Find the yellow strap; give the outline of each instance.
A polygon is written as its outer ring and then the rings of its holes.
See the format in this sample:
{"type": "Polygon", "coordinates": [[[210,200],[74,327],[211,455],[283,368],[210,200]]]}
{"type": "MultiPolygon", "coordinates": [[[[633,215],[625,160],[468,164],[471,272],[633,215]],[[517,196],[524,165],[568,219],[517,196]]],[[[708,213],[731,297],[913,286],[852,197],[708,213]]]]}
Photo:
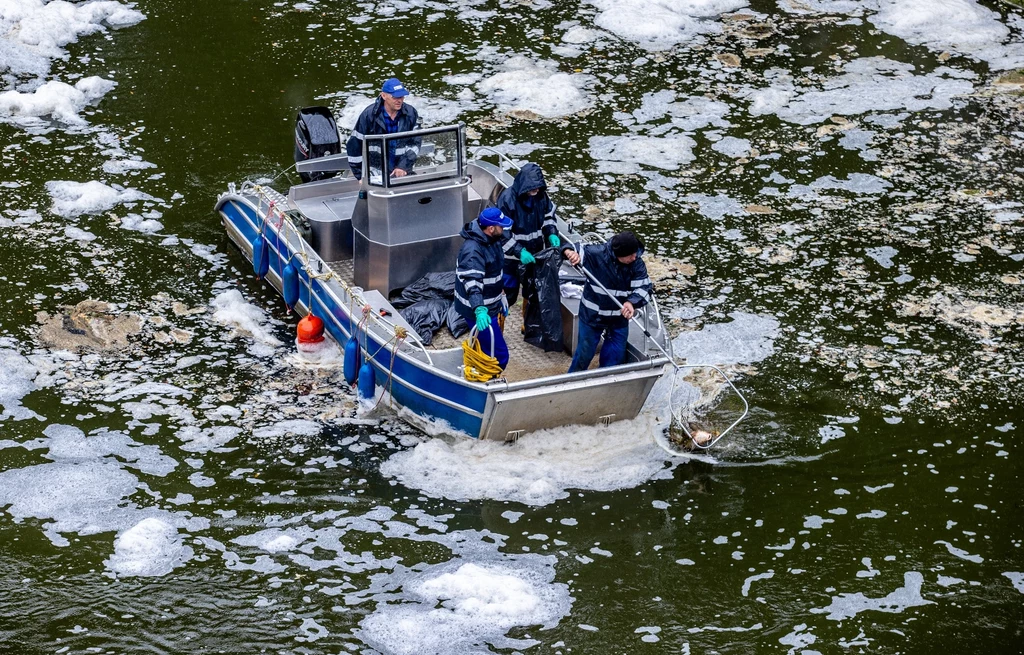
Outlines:
{"type": "Polygon", "coordinates": [[[464,376],[468,381],[485,382],[498,376],[502,371],[496,359],[484,353],[481,348],[479,340],[474,338],[471,346],[470,339],[462,341],[464,368],[464,376]]]}

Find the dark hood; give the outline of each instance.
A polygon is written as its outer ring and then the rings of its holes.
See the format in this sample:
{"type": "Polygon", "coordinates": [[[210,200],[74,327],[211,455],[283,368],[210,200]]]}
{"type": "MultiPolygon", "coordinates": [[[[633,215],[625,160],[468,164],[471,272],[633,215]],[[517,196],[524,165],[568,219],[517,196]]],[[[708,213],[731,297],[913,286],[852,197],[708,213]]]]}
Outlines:
{"type": "Polygon", "coordinates": [[[526,163],[515,177],[512,187],[513,192],[517,198],[521,198],[527,191],[538,188],[546,193],[546,185],[542,171],[539,165],[532,163],[526,163]]]}

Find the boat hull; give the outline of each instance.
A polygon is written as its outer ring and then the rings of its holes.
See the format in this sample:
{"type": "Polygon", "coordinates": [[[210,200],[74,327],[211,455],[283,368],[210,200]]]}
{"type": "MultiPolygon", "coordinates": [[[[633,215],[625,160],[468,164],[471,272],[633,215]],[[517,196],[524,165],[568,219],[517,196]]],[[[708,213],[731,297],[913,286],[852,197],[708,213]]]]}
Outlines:
{"type": "Polygon", "coordinates": [[[655,382],[663,373],[667,359],[657,358],[618,367],[613,374],[604,369],[513,383],[501,380],[484,383],[470,382],[435,365],[434,358],[461,357],[461,353],[438,351],[433,355],[405,344],[396,347],[394,332],[362,322],[362,291],[343,283],[297,233],[291,233],[274,222],[270,204],[286,207],[286,197],[265,188],[259,194],[228,192],[219,197],[216,207],[230,238],[249,261],[253,260],[253,245],[262,231],[269,244],[269,269],[265,279],[280,293],[283,267],[294,260],[299,270],[300,294],[294,310],[301,316],[311,312],[323,320],[327,331],[342,346],[355,335],[374,369],[376,384],[389,392],[393,401],[430,424],[429,430],[458,434],[470,437],[508,441],[533,431],[573,424],[595,424],[633,418],[639,413],[655,382]]]}

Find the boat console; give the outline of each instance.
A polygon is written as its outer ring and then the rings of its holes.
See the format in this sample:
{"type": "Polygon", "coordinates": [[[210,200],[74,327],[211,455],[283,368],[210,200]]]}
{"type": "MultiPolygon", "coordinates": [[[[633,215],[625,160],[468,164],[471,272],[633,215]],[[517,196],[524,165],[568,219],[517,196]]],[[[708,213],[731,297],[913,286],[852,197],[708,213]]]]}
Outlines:
{"type": "Polygon", "coordinates": [[[375,290],[387,297],[392,291],[405,287],[429,272],[453,271],[462,242],[459,231],[482,210],[483,199],[471,186],[471,178],[467,173],[464,126],[459,124],[387,135],[366,135],[363,140],[362,175],[358,180],[350,174],[347,154],[342,153],[298,161],[295,168],[303,175],[315,180],[292,187],[289,193],[289,204],[307,217],[310,223],[312,246],[323,259],[329,261],[352,260],[355,285],[375,290]],[[410,154],[416,157],[405,176],[395,176],[396,163],[413,161],[410,154]],[[341,172],[340,176],[316,180],[315,178],[331,172],[341,172]]]}

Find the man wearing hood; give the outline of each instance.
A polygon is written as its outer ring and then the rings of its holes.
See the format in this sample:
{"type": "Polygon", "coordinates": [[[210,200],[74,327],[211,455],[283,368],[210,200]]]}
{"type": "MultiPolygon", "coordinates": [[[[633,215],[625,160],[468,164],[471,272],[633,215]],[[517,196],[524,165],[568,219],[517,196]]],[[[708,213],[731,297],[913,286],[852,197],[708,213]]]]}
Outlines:
{"type": "Polygon", "coordinates": [[[504,370],[509,360],[509,352],[497,319],[499,314],[507,314],[507,306],[502,282],[503,240],[503,231],[511,227],[513,221],[496,208],[492,207],[483,210],[477,219],[465,225],[460,234],[465,240],[458,255],[456,270],[455,301],[456,310],[471,327],[475,326],[482,351],[496,358],[499,366],[504,370]]]}
{"type": "MultiPolygon", "coordinates": [[[[363,159],[362,154],[363,140],[366,135],[379,135],[410,131],[417,128],[418,114],[414,107],[405,103],[405,97],[410,93],[397,78],[390,78],[384,82],[379,96],[373,104],[366,107],[360,115],[347,142],[348,162],[355,178],[361,180],[363,159]]],[[[421,138],[414,138],[388,141],[388,169],[392,177],[403,177],[411,173],[414,164],[419,155],[421,138]]]]}
{"type": "Polygon", "coordinates": [[[579,313],[577,346],[568,373],[588,370],[600,339],[604,337],[599,359],[600,368],[624,363],[630,322],[636,310],[650,301],[653,286],[642,258],[643,242],[632,232],[626,231],[616,235],[606,243],[598,245],[569,244],[562,250],[563,254],[572,266],[580,265],[590,272],[605,288],[595,285],[588,276],[583,292],[579,313]]]}
{"type": "Polygon", "coordinates": [[[510,303],[514,303],[518,296],[520,284],[519,275],[519,264],[528,265],[535,263],[533,255],[549,245],[556,248],[561,244],[557,234],[556,207],[547,195],[544,177],[540,167],[533,163],[527,163],[520,169],[512,185],[500,194],[495,206],[513,221],[511,233],[503,245],[505,251],[504,284],[510,303]]]}

